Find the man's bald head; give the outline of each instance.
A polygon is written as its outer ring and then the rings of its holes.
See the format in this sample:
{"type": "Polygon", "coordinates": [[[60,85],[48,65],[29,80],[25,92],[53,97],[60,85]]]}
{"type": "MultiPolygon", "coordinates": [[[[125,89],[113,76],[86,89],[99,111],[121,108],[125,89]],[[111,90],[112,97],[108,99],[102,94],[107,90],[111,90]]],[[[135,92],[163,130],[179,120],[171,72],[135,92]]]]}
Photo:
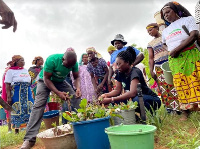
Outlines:
{"type": "Polygon", "coordinates": [[[64,54],[62,61],[63,59],[63,65],[67,68],[71,68],[76,64],[77,60],[77,56],[75,52],[73,51],[66,51],[64,54]]]}

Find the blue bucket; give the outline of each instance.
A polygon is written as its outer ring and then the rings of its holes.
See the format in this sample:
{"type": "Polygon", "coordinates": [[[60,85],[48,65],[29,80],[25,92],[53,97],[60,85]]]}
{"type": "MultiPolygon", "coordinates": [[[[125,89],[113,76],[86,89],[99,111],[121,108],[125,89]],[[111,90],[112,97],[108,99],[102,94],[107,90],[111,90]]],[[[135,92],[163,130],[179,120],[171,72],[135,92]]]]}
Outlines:
{"type": "Polygon", "coordinates": [[[58,116],[59,116],[59,110],[54,110],[46,112],[43,114],[43,119],[52,118],[58,116]]]}
{"type": "Polygon", "coordinates": [[[78,149],[110,149],[110,146],[107,134],[105,132],[105,128],[109,127],[110,126],[109,121],[110,117],[106,117],[104,118],[100,118],[92,120],[77,122],[72,123],[74,131],[74,134],[76,142],[78,149]]]}
{"type": "Polygon", "coordinates": [[[53,125],[51,124],[56,123],[57,127],[59,124],[59,110],[52,110],[54,111],[49,111],[44,113],[43,116],[43,120],[45,124],[46,129],[54,128],[53,127],[53,125]]]}

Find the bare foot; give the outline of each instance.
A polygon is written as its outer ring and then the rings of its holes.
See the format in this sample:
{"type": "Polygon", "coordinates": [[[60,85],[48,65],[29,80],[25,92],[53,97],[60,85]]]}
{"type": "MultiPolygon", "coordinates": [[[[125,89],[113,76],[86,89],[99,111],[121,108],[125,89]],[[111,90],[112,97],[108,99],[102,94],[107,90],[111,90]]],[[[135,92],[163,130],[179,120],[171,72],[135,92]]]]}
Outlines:
{"type": "Polygon", "coordinates": [[[183,110],[180,120],[181,121],[186,121],[188,118],[190,113],[189,110],[183,110]]]}

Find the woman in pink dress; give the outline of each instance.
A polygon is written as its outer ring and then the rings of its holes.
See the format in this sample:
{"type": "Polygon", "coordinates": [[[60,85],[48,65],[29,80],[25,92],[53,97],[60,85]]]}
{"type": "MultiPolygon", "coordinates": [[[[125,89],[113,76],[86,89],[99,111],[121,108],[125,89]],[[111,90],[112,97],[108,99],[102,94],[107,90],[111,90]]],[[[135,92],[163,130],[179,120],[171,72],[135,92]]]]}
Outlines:
{"type": "Polygon", "coordinates": [[[81,92],[82,94],[81,99],[86,98],[88,102],[91,102],[96,99],[96,94],[94,90],[93,84],[92,83],[90,74],[87,70],[88,58],[88,56],[85,52],[84,55],[83,53],[79,62],[79,72],[80,82],[81,92]]]}

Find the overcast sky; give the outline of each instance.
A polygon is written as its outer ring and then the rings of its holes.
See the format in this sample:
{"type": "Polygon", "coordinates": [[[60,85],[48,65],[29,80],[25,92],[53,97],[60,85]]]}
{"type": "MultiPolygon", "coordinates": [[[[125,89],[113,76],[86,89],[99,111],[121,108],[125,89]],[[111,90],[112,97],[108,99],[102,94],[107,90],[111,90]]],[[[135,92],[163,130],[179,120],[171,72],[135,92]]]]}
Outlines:
{"type": "MultiPolygon", "coordinates": [[[[34,57],[37,56],[41,56],[45,59],[51,54],[60,53],[64,53],[68,47],[73,47],[76,51],[79,59],[81,54],[85,52],[85,49],[92,46],[96,48],[96,50],[102,54],[106,60],[109,60],[109,56],[107,53],[107,47],[110,46],[110,41],[113,40],[116,34],[121,33],[125,38],[129,45],[134,43],[141,47],[146,48],[148,42],[153,39],[147,33],[145,27],[150,23],[155,22],[154,16],[155,12],[159,11],[168,1],[166,0],[4,0],[10,8],[14,11],[18,24],[18,28],[15,34],[13,33],[11,28],[7,30],[0,29],[0,73],[1,75],[7,63],[13,55],[17,54],[22,55],[25,59],[25,68],[29,68],[34,57]]],[[[197,0],[177,0],[184,6],[194,15],[195,7],[197,0]]]]}

